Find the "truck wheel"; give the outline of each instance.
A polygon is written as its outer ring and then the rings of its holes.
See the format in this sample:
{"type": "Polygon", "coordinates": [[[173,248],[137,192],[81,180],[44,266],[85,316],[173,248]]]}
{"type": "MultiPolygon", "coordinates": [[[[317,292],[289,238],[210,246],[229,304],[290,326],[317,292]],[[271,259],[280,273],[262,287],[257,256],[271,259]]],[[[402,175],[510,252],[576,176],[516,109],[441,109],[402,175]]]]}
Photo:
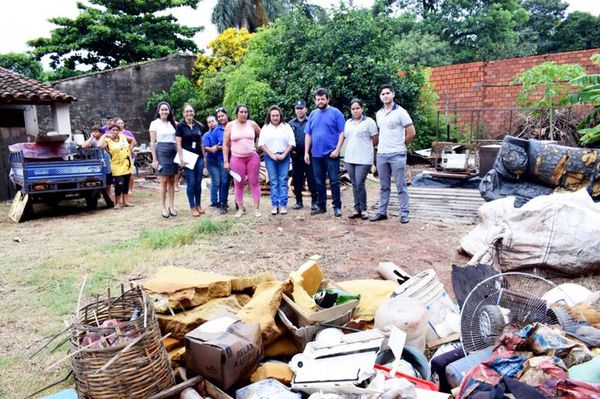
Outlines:
{"type": "Polygon", "coordinates": [[[88,210],[96,210],[98,205],[98,197],[96,192],[95,191],[90,194],[86,195],[85,200],[86,202],[86,206],[88,210]]]}
{"type": "Polygon", "coordinates": [[[25,206],[23,214],[23,219],[27,220],[31,218],[33,215],[33,202],[31,198],[29,198],[25,206]]]}

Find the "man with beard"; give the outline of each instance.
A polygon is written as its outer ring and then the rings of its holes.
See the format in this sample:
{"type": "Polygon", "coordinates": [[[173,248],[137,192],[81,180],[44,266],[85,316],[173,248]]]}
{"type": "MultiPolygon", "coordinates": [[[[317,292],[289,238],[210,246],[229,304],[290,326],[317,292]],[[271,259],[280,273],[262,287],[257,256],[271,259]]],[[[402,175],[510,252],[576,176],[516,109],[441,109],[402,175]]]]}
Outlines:
{"type": "Polygon", "coordinates": [[[342,217],[339,172],[340,161],[339,156],[344,138],[343,134],[345,123],[345,119],[342,113],[336,108],[329,105],[330,97],[327,89],[321,88],[315,92],[315,103],[317,108],[310,113],[305,131],[305,151],[304,160],[307,164],[311,164],[316,184],[317,196],[316,208],[311,211],[311,215],[326,213],[326,177],[329,178],[333,198],[332,202],[335,217],[342,217]]]}

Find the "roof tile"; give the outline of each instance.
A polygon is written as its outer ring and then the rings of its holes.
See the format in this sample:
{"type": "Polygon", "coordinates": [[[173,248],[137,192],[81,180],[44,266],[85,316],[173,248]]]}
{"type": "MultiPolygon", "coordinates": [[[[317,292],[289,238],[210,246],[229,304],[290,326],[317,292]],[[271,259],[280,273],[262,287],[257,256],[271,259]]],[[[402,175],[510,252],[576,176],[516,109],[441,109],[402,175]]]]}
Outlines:
{"type": "Polygon", "coordinates": [[[46,104],[56,102],[64,102],[69,103],[76,100],[75,97],[60,91],[51,86],[29,78],[10,70],[0,67],[0,103],[27,102],[38,104],[46,104]]]}

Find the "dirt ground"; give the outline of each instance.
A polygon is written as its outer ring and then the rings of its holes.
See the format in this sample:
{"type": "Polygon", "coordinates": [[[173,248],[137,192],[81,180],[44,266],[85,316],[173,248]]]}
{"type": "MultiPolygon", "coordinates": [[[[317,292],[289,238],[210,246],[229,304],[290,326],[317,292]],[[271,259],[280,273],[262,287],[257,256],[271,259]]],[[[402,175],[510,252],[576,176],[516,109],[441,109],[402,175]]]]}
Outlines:
{"type": "MultiPolygon", "coordinates": [[[[2,257],[0,288],[1,307],[0,326],[0,397],[21,397],[65,376],[69,369],[68,362],[62,362],[54,370],[42,371],[66,354],[67,344],[52,353],[45,351],[29,360],[30,355],[52,336],[62,330],[75,309],[79,290],[85,275],[84,303],[125,281],[147,279],[158,267],[172,265],[209,270],[224,274],[243,275],[269,270],[282,280],[310,257],[317,256],[326,276],[338,281],[379,277],[375,270],[380,261],[392,261],[412,274],[432,267],[450,292],[450,270],[453,263],[464,264],[468,259],[457,253],[458,242],[473,226],[414,219],[408,224],[401,224],[397,217],[376,223],[349,220],[347,216],[352,212],[351,190],[347,187],[342,192],[344,217],[335,219],[330,208],[326,215],[310,216],[307,207],[299,211],[290,210],[288,215],[269,216],[268,197],[263,196],[261,202],[263,216],[257,219],[251,212],[239,219],[233,218],[233,210],[223,217],[208,207],[206,214],[197,219],[188,215],[184,188],[175,196],[180,216],[167,219],[161,217],[156,183],[145,183],[138,186],[132,197],[136,207],[118,210],[106,209],[87,211],[82,203],[71,202],[54,209],[43,206],[36,207],[36,217],[24,223],[14,224],[4,215],[0,220],[0,253],[2,257]],[[205,226],[208,220],[211,227],[201,234],[188,234],[196,226],[205,226]]],[[[378,185],[369,183],[369,202],[377,200],[378,185]]],[[[7,215],[10,203],[1,203],[0,214],[7,215]]],[[[208,202],[208,189],[203,194],[203,204],[208,202]]],[[[250,199],[246,197],[247,208],[251,208],[250,199]]],[[[62,387],[73,383],[69,379],[62,387]]]]}

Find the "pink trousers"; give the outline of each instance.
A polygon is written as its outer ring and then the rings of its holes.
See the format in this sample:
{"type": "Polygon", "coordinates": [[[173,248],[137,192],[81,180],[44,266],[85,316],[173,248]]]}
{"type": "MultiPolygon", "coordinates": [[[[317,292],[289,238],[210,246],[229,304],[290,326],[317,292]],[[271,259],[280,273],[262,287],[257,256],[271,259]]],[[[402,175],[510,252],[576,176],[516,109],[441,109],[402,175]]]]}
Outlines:
{"type": "Polygon", "coordinates": [[[254,153],[247,157],[238,157],[232,154],[230,161],[230,169],[241,176],[241,181],[239,182],[234,179],[234,184],[235,200],[237,204],[243,204],[243,194],[246,178],[247,176],[250,191],[254,201],[258,201],[261,195],[259,182],[260,159],[257,153],[254,153]]]}

